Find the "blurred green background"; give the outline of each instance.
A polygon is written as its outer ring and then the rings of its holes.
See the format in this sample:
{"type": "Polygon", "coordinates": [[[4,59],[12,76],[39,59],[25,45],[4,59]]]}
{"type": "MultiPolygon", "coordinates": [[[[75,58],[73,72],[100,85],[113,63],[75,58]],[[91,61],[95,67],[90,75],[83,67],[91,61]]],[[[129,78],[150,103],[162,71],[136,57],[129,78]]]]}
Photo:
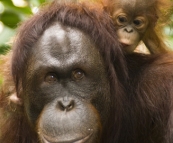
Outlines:
{"type": "Polygon", "coordinates": [[[3,54],[7,52],[10,47],[10,43],[15,35],[18,24],[28,18],[32,15],[37,12],[38,8],[41,4],[46,2],[50,2],[52,0],[0,0],[0,54],[3,54]]]}
{"type": "MultiPolygon", "coordinates": [[[[14,36],[15,36],[16,28],[20,22],[24,21],[26,19],[32,15],[37,12],[38,8],[41,4],[46,2],[50,2],[52,0],[0,0],[0,54],[3,54],[7,52],[10,47],[10,40],[11,42],[14,36]]],[[[165,26],[165,31],[164,29],[165,34],[169,37],[165,40],[168,40],[168,44],[172,47],[173,50],[173,23],[172,21],[169,25],[165,26]]],[[[173,11],[172,14],[173,15],[173,11]]],[[[173,20],[173,16],[172,17],[173,20]]]]}

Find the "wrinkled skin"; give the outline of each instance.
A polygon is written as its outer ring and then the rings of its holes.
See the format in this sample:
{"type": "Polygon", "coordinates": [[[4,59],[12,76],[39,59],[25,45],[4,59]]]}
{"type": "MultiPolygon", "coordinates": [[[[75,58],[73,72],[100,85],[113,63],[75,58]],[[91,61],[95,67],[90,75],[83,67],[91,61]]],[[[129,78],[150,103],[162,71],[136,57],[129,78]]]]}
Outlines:
{"type": "Polygon", "coordinates": [[[36,43],[33,49],[38,49],[32,51],[31,58],[28,65],[26,77],[24,85],[24,91],[25,96],[23,100],[28,120],[33,127],[37,125],[37,130],[41,143],[69,143],[73,142],[78,143],[96,143],[100,141],[102,129],[105,124],[106,115],[108,115],[109,105],[109,85],[105,72],[105,68],[103,60],[95,46],[90,40],[88,36],[76,29],[63,26],[57,22],[54,22],[44,33],[36,43]]]}

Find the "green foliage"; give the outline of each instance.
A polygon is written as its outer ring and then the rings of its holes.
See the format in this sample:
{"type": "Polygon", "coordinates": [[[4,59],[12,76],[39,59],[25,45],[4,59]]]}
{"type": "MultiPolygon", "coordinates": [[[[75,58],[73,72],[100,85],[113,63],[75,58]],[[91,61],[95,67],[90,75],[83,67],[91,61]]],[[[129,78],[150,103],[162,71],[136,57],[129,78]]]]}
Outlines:
{"type": "Polygon", "coordinates": [[[172,9],[172,15],[170,24],[165,28],[166,33],[165,31],[166,35],[168,35],[168,41],[169,45],[173,50],[173,7],[172,9]]]}
{"type": "Polygon", "coordinates": [[[45,0],[8,0],[0,0],[0,54],[3,54],[10,49],[9,41],[15,36],[16,30],[18,24],[23,21],[31,15],[33,14],[33,9],[38,7],[43,3],[47,1],[45,0]],[[15,3],[15,1],[19,3],[23,3],[25,4],[21,6],[17,6],[15,3]]]}
{"type": "Polygon", "coordinates": [[[5,11],[1,16],[1,21],[6,25],[11,28],[15,28],[18,22],[19,23],[20,22],[20,18],[18,14],[17,16],[17,14],[12,12],[13,11],[5,11]],[[11,18],[12,17],[14,18],[11,18]]]}

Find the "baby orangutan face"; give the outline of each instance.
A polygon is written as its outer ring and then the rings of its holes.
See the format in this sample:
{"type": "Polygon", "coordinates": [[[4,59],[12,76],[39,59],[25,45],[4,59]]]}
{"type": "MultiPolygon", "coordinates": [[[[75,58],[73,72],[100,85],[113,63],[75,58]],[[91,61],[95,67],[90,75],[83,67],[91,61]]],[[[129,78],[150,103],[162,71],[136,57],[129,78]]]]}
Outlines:
{"type": "Polygon", "coordinates": [[[115,23],[118,28],[117,30],[118,40],[123,44],[125,52],[128,53],[129,53],[133,52],[139,43],[142,38],[142,37],[146,30],[147,29],[148,21],[146,17],[141,15],[142,16],[137,16],[133,18],[129,15],[125,13],[121,8],[118,12],[114,13],[114,19],[115,23]]]}
{"type": "Polygon", "coordinates": [[[124,50],[126,53],[130,53],[133,52],[141,40],[142,40],[143,36],[147,29],[149,21],[146,15],[146,6],[144,2],[141,2],[140,7],[138,4],[139,2],[135,0],[133,2],[125,0],[117,0],[112,13],[112,17],[116,28],[117,30],[118,40],[122,43],[124,50]]]}

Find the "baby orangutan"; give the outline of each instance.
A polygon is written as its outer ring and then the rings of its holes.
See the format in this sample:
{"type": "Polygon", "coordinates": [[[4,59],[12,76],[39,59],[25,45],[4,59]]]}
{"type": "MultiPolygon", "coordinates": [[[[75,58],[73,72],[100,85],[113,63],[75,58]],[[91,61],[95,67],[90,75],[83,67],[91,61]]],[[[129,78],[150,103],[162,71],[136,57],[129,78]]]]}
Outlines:
{"type": "Polygon", "coordinates": [[[161,24],[162,22],[161,20],[165,21],[168,20],[169,15],[169,11],[172,5],[170,1],[171,0],[105,0],[104,2],[105,8],[110,14],[114,22],[119,40],[122,44],[126,53],[130,53],[134,51],[138,45],[141,39],[151,54],[163,53],[164,52],[168,51],[168,49],[164,41],[164,39],[161,35],[163,29],[161,24]],[[162,11],[166,9],[166,12],[162,11]]]}

